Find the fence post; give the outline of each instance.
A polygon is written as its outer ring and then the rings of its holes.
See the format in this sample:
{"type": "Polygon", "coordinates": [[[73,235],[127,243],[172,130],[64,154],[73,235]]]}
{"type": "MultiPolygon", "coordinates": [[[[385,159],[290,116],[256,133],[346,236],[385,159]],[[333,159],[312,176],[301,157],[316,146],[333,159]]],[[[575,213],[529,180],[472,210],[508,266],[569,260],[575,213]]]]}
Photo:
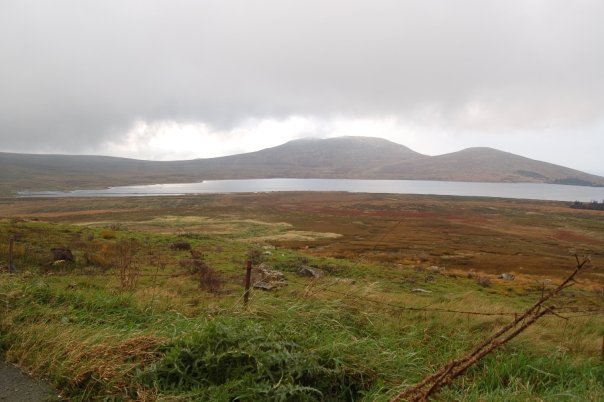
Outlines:
{"type": "Polygon", "coordinates": [[[9,241],[9,246],[8,265],[8,271],[9,273],[13,273],[14,270],[13,257],[14,237],[15,236],[10,236],[9,241]]]}
{"type": "Polygon", "coordinates": [[[251,281],[251,276],[252,264],[251,260],[248,260],[247,263],[246,269],[245,286],[244,301],[244,305],[247,306],[249,298],[249,293],[251,281]]]}

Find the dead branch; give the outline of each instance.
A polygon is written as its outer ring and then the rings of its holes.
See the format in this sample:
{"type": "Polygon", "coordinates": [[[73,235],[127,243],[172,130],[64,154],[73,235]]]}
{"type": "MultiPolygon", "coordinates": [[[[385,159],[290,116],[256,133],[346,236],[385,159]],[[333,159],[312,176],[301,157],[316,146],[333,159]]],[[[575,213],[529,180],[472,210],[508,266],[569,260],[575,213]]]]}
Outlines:
{"type": "Polygon", "coordinates": [[[398,402],[404,400],[418,402],[427,401],[430,396],[438,392],[441,388],[450,384],[468,369],[494,350],[512,340],[546,314],[559,315],[554,312],[555,306],[547,307],[542,305],[557,295],[563,290],[575,283],[575,278],[584,268],[590,260],[588,256],[582,261],[576,256],[577,264],[573,272],[559,285],[548,293],[543,295],[536,303],[512,321],[504,326],[463,357],[451,361],[435,373],[426,377],[419,383],[409,388],[392,398],[390,402],[398,402]]]}

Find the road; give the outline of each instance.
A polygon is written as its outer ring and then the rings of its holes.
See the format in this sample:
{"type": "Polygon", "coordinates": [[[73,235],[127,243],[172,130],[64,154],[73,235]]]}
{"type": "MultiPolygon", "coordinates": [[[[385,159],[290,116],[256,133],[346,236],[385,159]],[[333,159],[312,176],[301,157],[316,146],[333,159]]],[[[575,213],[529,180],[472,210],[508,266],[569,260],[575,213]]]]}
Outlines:
{"type": "Polygon", "coordinates": [[[40,381],[33,379],[25,374],[16,367],[5,362],[4,359],[0,358],[0,401],[15,402],[40,402],[57,401],[59,400],[57,392],[53,390],[50,386],[40,381]]]}

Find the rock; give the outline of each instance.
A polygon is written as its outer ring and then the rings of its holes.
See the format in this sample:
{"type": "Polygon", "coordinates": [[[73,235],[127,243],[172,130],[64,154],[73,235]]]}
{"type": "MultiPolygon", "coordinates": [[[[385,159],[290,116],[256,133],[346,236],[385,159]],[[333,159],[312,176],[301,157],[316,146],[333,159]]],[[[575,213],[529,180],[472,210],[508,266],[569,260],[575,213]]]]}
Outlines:
{"type": "Polygon", "coordinates": [[[348,285],[354,285],[356,284],[356,280],[348,278],[334,278],[334,282],[348,285]]]}
{"type": "Polygon", "coordinates": [[[499,275],[498,278],[507,281],[513,281],[515,278],[516,277],[512,274],[508,273],[503,273],[499,275]]]}
{"type": "Polygon", "coordinates": [[[263,263],[258,266],[257,272],[261,279],[255,281],[254,288],[265,290],[272,290],[280,287],[287,286],[286,279],[283,273],[279,271],[271,269],[269,266],[263,263]]]}
{"type": "Polygon", "coordinates": [[[260,274],[262,279],[264,280],[279,281],[285,281],[285,277],[283,273],[279,271],[273,269],[269,266],[268,265],[263,263],[259,265],[257,269],[260,274]]]}
{"type": "Polygon", "coordinates": [[[432,272],[441,273],[445,271],[445,267],[440,267],[435,265],[427,268],[427,271],[432,272]]]}
{"type": "Polygon", "coordinates": [[[54,261],[60,261],[58,260],[69,261],[73,261],[74,259],[73,255],[70,249],[63,247],[55,247],[57,248],[52,248],[51,251],[53,253],[53,257],[54,261]]]}
{"type": "Polygon", "coordinates": [[[304,265],[299,268],[298,269],[298,274],[302,276],[317,278],[322,277],[324,274],[323,270],[305,265],[304,265]]]}
{"type": "Polygon", "coordinates": [[[413,291],[411,292],[422,293],[432,293],[432,291],[430,291],[423,289],[419,288],[415,288],[411,290],[413,291]]]}
{"type": "Polygon", "coordinates": [[[288,285],[285,283],[274,283],[262,281],[260,282],[256,282],[253,287],[259,289],[268,291],[288,285]]]}

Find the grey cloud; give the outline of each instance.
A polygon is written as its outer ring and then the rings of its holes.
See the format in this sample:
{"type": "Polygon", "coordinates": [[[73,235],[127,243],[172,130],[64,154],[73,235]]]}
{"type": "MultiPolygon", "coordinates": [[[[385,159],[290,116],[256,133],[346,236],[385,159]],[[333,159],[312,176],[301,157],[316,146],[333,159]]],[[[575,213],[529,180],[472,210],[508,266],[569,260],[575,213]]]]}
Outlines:
{"type": "Polygon", "coordinates": [[[591,127],[604,119],[604,47],[600,44],[604,34],[604,1],[454,1],[256,0],[185,1],[181,0],[57,1],[1,0],[0,7],[0,133],[5,149],[43,149],[59,142],[66,152],[118,137],[136,120],[202,121],[220,128],[233,127],[244,119],[294,115],[367,117],[389,115],[461,130],[493,130],[591,127]]]}

